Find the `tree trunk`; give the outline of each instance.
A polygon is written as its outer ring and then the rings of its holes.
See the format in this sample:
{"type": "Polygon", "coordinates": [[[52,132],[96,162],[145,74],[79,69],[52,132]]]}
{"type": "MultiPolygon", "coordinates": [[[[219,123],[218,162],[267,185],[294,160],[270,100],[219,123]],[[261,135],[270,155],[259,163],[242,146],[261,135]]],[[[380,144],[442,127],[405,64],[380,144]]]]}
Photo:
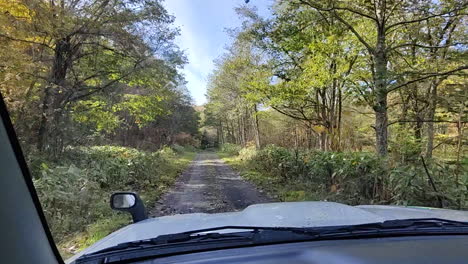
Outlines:
{"type": "Polygon", "coordinates": [[[375,122],[376,140],[376,147],[377,153],[381,156],[386,156],[388,152],[388,132],[387,128],[388,124],[387,105],[387,94],[382,91],[376,95],[376,99],[375,114],[376,118],[375,122]]]}
{"type": "Polygon", "coordinates": [[[259,122],[257,114],[257,107],[258,106],[254,105],[254,113],[253,124],[254,136],[256,148],[259,149],[261,148],[260,135],[259,126],[259,122]]]}
{"type": "Polygon", "coordinates": [[[417,142],[420,143],[422,138],[422,132],[423,122],[422,120],[424,119],[423,114],[419,105],[419,96],[418,89],[417,85],[412,84],[409,88],[411,91],[414,102],[413,105],[413,110],[415,117],[414,132],[414,136],[417,142]]]}
{"type": "Polygon", "coordinates": [[[248,112],[248,108],[245,108],[242,117],[242,124],[243,142],[243,146],[246,146],[248,139],[248,125],[247,121],[249,120],[248,112]]]}
{"type": "MultiPolygon", "coordinates": [[[[431,82],[429,102],[428,116],[428,120],[434,120],[437,104],[437,80],[435,79],[431,82]]],[[[427,141],[426,154],[426,158],[432,158],[433,151],[434,145],[434,122],[428,122],[427,133],[428,138],[427,141]]]]}
{"type": "MultiPolygon", "coordinates": [[[[50,74],[49,82],[45,89],[40,123],[38,131],[38,140],[37,147],[39,151],[45,151],[52,150],[52,153],[56,151],[53,137],[60,137],[60,127],[59,127],[62,116],[65,80],[68,70],[71,66],[72,60],[72,47],[70,42],[70,38],[64,38],[57,41],[56,44],[53,64],[50,74]]],[[[62,142],[62,139],[57,139],[57,142],[62,142]]]]}
{"type": "Polygon", "coordinates": [[[416,113],[416,121],[414,131],[415,134],[414,134],[416,141],[420,143],[421,142],[422,134],[422,128],[423,124],[422,120],[421,115],[420,113],[416,113]]]}
{"type": "Polygon", "coordinates": [[[47,114],[49,106],[50,96],[50,90],[51,88],[48,84],[45,89],[44,93],[44,97],[42,101],[41,116],[40,122],[38,130],[38,136],[37,147],[38,151],[42,151],[45,149],[46,135],[47,114]]]}
{"type": "Polygon", "coordinates": [[[228,137],[227,142],[230,143],[236,143],[235,133],[234,126],[233,122],[232,121],[228,121],[227,124],[227,130],[228,137]]]}
{"type": "Polygon", "coordinates": [[[342,90],[340,86],[338,93],[338,121],[337,125],[338,141],[338,150],[341,151],[341,135],[342,111],[342,90]]]}
{"type": "Polygon", "coordinates": [[[375,101],[374,108],[376,120],[375,121],[376,143],[376,149],[377,153],[381,156],[386,156],[388,152],[388,120],[387,97],[388,93],[387,86],[387,59],[385,43],[385,37],[383,32],[379,32],[379,35],[376,47],[374,52],[375,74],[374,80],[375,86],[375,101]]]}
{"type": "MultiPolygon", "coordinates": [[[[455,186],[460,189],[460,182],[461,162],[461,156],[463,145],[463,128],[464,124],[462,123],[462,119],[464,108],[462,107],[461,106],[458,118],[457,129],[458,136],[457,139],[457,148],[456,171],[456,175],[455,180],[456,182],[455,186]]],[[[458,205],[458,209],[460,210],[462,206],[462,192],[460,192],[460,195],[457,200],[458,205]]]]}
{"type": "Polygon", "coordinates": [[[218,133],[218,145],[223,145],[225,143],[224,140],[224,136],[223,123],[221,122],[219,122],[218,133]]]}
{"type": "Polygon", "coordinates": [[[320,149],[323,151],[327,151],[327,134],[324,130],[323,132],[320,132],[320,149]]]}
{"type": "Polygon", "coordinates": [[[310,124],[309,123],[306,127],[307,131],[306,129],[307,145],[307,149],[312,149],[312,129],[310,124]]]}
{"type": "Polygon", "coordinates": [[[242,125],[241,116],[238,116],[237,121],[238,125],[237,129],[238,135],[237,144],[242,145],[240,146],[244,146],[243,134],[243,130],[242,125]]]}

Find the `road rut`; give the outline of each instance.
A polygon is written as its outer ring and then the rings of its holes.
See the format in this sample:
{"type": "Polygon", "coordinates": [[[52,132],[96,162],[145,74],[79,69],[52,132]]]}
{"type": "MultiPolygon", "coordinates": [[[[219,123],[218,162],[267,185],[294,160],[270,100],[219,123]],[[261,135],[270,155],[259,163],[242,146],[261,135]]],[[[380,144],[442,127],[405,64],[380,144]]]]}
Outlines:
{"type": "Polygon", "coordinates": [[[213,213],[239,211],[252,204],[260,203],[273,202],[274,200],[270,198],[264,193],[256,188],[253,184],[242,179],[239,174],[223,161],[214,153],[207,152],[197,153],[197,155],[185,172],[180,175],[175,184],[168,192],[164,194],[150,213],[152,217],[167,215],[193,213],[213,213]]]}

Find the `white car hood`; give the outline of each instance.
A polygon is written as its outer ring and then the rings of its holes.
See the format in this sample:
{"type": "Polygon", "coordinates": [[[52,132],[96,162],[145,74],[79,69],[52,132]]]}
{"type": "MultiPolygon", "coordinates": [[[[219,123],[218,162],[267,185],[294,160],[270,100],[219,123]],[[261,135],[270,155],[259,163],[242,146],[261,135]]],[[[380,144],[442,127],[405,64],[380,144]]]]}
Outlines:
{"type": "Polygon", "coordinates": [[[212,214],[198,213],[168,216],[148,219],[122,228],[105,237],[86,249],[67,260],[67,264],[84,254],[87,254],[122,243],[131,241],[154,238],[160,235],[178,233],[198,229],[202,229],[223,226],[252,226],[275,227],[312,227],[342,225],[352,225],[379,222],[397,219],[420,218],[440,218],[468,222],[468,211],[463,211],[418,207],[387,206],[375,205],[347,206],[343,204],[331,202],[283,202],[251,205],[242,211],[236,212],[212,214]]]}

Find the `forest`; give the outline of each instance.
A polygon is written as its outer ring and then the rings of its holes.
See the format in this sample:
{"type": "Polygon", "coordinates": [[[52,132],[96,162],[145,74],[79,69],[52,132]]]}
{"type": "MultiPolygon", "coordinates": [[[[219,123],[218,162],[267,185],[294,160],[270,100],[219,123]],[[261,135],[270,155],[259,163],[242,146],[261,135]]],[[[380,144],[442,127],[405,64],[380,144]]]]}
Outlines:
{"type": "Polygon", "coordinates": [[[215,70],[209,78],[208,97],[203,119],[212,129],[227,161],[242,171],[243,175],[283,200],[331,200],[354,204],[395,204],[459,208],[467,208],[468,166],[466,125],[468,121],[467,54],[467,1],[412,1],[400,0],[378,1],[352,1],[278,0],[273,4],[271,17],[261,17],[254,8],[246,6],[236,9],[243,26],[228,30],[233,42],[217,61],[215,70]]]}
{"type": "Polygon", "coordinates": [[[107,201],[112,192],[118,190],[138,191],[149,205],[169,186],[193,157],[193,148],[197,143],[199,114],[195,110],[183,76],[180,71],[186,62],[185,53],[173,42],[180,31],[173,25],[175,17],[168,13],[160,0],[49,0],[0,0],[0,92],[7,106],[32,174],[49,225],[63,255],[68,256],[129,222],[128,216],[112,214],[107,201]]]}
{"type": "Polygon", "coordinates": [[[388,204],[468,209],[468,143],[467,20],[468,2],[461,0],[272,0],[271,15],[264,18],[250,3],[235,8],[242,25],[225,30],[232,42],[215,62],[215,68],[208,79],[207,104],[195,107],[181,69],[188,63],[186,53],[175,44],[180,31],[174,24],[176,18],[166,10],[162,0],[0,0],[0,93],[7,106],[50,227],[61,252],[65,257],[73,254],[129,222],[129,216],[112,213],[108,207],[108,198],[114,190],[138,191],[146,204],[152,204],[168,189],[199,151],[215,151],[244,177],[280,201],[326,200],[351,204],[388,204]]]}

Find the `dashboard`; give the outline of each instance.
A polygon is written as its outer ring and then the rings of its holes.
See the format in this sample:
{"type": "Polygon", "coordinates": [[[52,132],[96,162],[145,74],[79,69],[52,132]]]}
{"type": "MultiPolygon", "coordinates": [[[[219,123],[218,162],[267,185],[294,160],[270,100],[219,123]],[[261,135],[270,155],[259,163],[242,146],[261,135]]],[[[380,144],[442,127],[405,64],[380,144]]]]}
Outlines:
{"type": "Polygon", "coordinates": [[[408,263],[415,264],[442,263],[446,264],[459,263],[468,263],[468,235],[452,236],[424,236],[404,237],[361,239],[303,242],[239,248],[219,250],[163,257],[157,259],[135,262],[139,264],[171,264],[175,263],[198,264],[236,264],[241,263],[254,264],[278,264],[282,263],[299,264],[315,264],[319,263],[340,264],[396,263],[401,264],[408,263]]]}

